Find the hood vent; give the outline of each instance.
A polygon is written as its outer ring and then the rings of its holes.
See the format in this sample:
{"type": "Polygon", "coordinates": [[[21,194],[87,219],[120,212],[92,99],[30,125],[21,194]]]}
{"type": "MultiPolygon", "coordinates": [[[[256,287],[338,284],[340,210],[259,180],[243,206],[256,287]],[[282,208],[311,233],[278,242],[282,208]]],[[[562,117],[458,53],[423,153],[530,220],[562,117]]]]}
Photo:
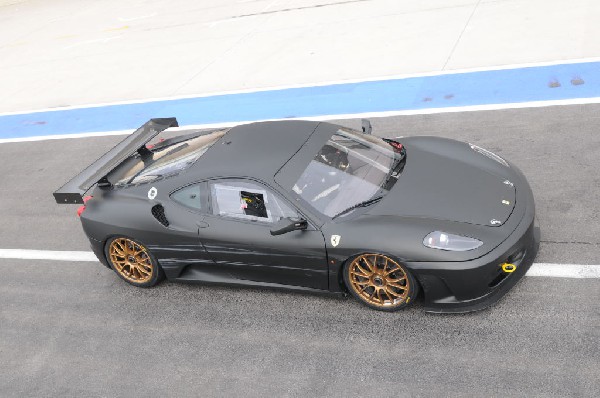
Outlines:
{"type": "Polygon", "coordinates": [[[164,226],[167,227],[169,226],[169,222],[165,215],[164,208],[162,205],[158,204],[154,206],[153,206],[151,210],[152,214],[155,218],[157,220],[164,226]]]}

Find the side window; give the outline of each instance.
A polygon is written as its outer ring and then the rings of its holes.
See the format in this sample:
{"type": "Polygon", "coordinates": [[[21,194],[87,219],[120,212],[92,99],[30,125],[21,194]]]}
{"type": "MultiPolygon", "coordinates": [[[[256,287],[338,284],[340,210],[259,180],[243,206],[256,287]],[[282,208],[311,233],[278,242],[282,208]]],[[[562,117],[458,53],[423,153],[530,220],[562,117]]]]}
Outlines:
{"type": "Polygon", "coordinates": [[[242,219],[246,220],[268,222],[276,222],[283,218],[290,217],[297,217],[297,213],[285,202],[274,193],[257,183],[243,181],[222,181],[211,183],[211,198],[213,213],[217,215],[242,219]]]}
{"type": "Polygon", "coordinates": [[[201,184],[195,184],[183,188],[178,190],[171,194],[171,198],[176,202],[187,207],[197,210],[201,210],[201,184]]]}

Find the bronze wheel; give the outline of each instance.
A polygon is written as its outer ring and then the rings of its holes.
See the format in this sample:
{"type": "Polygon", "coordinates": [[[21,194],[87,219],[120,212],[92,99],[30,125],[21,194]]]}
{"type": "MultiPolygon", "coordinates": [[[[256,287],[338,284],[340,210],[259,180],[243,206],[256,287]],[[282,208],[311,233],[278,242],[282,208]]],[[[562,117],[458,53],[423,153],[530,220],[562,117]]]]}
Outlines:
{"type": "Polygon", "coordinates": [[[145,287],[151,286],[157,283],[162,274],[160,268],[148,250],[141,244],[131,239],[123,237],[118,237],[110,240],[107,245],[107,257],[112,267],[119,276],[126,281],[136,286],[145,287]]]}
{"type": "Polygon", "coordinates": [[[395,260],[383,254],[362,254],[352,259],[345,265],[344,278],[348,288],[355,297],[372,308],[391,311],[399,309],[409,304],[416,292],[417,285],[411,274],[395,260]]]}

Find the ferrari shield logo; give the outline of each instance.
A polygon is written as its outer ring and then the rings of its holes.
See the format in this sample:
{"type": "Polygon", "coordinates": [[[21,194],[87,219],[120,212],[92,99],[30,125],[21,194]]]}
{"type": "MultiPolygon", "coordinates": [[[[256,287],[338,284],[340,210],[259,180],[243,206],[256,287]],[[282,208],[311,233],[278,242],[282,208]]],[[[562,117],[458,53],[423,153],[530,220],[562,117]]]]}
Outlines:
{"type": "Polygon", "coordinates": [[[333,247],[336,247],[340,242],[341,236],[339,235],[332,235],[331,238],[331,243],[333,247]]]}

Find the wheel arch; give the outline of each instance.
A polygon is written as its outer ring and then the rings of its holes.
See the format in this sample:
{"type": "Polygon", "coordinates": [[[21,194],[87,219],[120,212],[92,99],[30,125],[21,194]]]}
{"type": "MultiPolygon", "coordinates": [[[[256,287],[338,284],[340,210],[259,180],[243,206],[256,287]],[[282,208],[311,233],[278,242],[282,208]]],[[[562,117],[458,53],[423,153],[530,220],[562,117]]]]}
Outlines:
{"type": "Polygon", "coordinates": [[[338,261],[338,263],[334,269],[335,278],[337,283],[335,287],[345,294],[349,294],[349,291],[344,280],[344,266],[357,257],[366,254],[381,254],[389,257],[407,268],[411,273],[418,286],[418,293],[414,299],[421,297],[424,293],[423,286],[418,275],[409,264],[396,255],[385,251],[375,250],[363,250],[350,255],[347,255],[345,259],[338,261]]]}
{"type": "Polygon", "coordinates": [[[158,259],[154,254],[149,246],[143,241],[130,235],[117,233],[111,233],[104,238],[101,242],[103,260],[106,261],[105,265],[110,268],[110,263],[106,255],[107,253],[107,248],[109,241],[114,238],[124,238],[132,240],[140,244],[145,247],[148,252],[154,259],[157,265],[162,268],[158,259]]]}

